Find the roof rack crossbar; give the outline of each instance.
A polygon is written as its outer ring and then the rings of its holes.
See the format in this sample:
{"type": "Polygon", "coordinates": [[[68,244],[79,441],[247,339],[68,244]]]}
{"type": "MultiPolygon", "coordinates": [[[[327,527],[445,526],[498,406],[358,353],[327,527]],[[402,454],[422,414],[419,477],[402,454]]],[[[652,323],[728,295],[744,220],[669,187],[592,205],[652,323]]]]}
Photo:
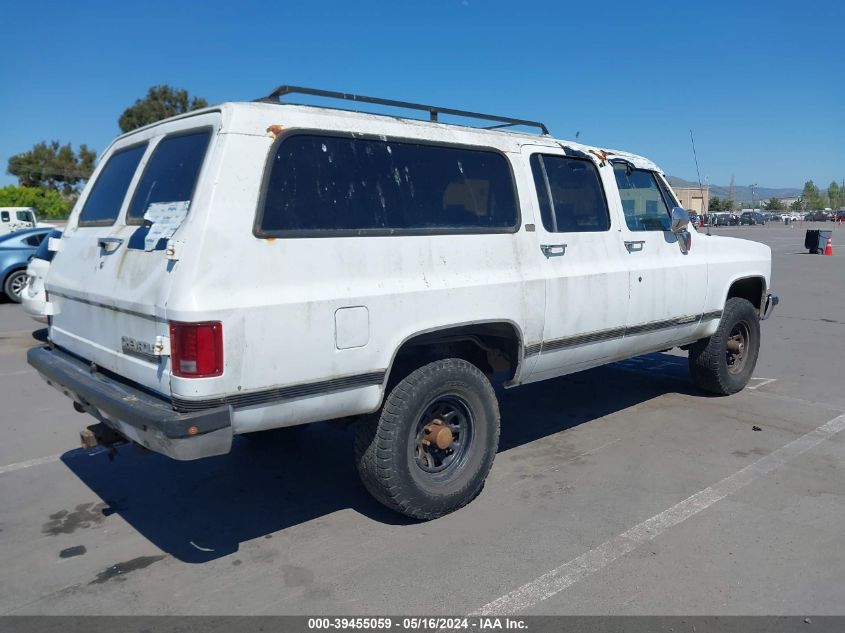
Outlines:
{"type": "Polygon", "coordinates": [[[374,97],[288,85],[283,85],[278,87],[265,97],[255,100],[261,102],[280,103],[285,95],[298,94],[381,105],[398,108],[425,111],[429,113],[429,120],[438,122],[438,116],[442,114],[496,122],[498,125],[483,129],[496,129],[505,127],[518,126],[534,127],[540,129],[542,134],[548,135],[549,131],[544,123],[540,122],[493,115],[402,101],[392,100],[374,97]]]}

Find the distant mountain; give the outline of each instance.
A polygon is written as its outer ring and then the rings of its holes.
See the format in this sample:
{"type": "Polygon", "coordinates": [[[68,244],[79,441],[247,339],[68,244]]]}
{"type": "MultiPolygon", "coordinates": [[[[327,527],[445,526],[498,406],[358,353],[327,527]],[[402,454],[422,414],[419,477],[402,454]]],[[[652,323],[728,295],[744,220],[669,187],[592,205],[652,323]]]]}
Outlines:
{"type": "MultiPolygon", "coordinates": [[[[798,198],[801,194],[803,189],[793,188],[781,188],[759,187],[754,187],[754,201],[767,200],[771,198],[798,198]]],[[[742,202],[746,201],[750,202],[752,197],[750,186],[735,185],[735,189],[737,201],[742,202]]],[[[668,180],[673,187],[699,187],[698,182],[689,181],[675,176],[668,176],[668,180]]],[[[716,196],[725,199],[729,197],[729,186],[713,185],[712,183],[709,187],[711,197],[716,196]]]]}

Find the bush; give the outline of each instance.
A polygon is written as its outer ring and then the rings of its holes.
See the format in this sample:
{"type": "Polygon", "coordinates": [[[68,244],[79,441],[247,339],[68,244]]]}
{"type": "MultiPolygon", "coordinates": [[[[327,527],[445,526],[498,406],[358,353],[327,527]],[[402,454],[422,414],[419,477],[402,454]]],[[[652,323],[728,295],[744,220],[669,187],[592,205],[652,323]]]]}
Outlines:
{"type": "Polygon", "coordinates": [[[30,187],[9,185],[0,189],[0,206],[21,207],[34,207],[38,219],[51,219],[55,220],[67,218],[72,208],[72,202],[56,190],[46,190],[34,187],[30,187]]]}

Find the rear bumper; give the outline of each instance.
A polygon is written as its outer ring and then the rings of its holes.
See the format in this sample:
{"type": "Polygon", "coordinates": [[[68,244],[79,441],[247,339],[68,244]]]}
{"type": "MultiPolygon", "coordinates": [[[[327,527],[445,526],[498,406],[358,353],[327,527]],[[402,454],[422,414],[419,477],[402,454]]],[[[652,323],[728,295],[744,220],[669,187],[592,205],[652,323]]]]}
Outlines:
{"type": "Polygon", "coordinates": [[[83,406],[88,413],[129,439],[151,450],[178,460],[189,460],[228,453],[232,442],[231,406],[223,406],[198,412],[182,413],[175,411],[167,400],[157,397],[112,377],[91,369],[84,361],[56,348],[39,347],[28,350],[28,363],[35,368],[46,382],[83,406]]]}
{"type": "Polygon", "coordinates": [[[762,315],[761,320],[765,320],[770,317],[774,309],[779,303],[779,296],[772,294],[768,294],[765,302],[762,315]]]}

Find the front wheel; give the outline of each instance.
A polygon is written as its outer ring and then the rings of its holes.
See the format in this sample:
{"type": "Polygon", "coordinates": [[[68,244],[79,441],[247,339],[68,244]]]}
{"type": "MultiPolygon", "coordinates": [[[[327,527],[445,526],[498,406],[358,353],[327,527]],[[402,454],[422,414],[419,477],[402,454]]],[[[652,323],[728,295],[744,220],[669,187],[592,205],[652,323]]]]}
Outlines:
{"type": "Polygon", "coordinates": [[[394,387],[385,400],[381,413],[357,423],[355,438],[355,461],[364,486],[380,502],[398,512],[417,519],[435,519],[468,504],[480,491],[492,465],[498,447],[499,427],[499,410],[493,387],[483,373],[468,361],[453,358],[432,362],[412,372],[394,387]]]}
{"type": "Polygon", "coordinates": [[[17,303],[21,303],[22,299],[22,295],[27,283],[28,278],[26,272],[23,270],[19,270],[11,273],[6,280],[3,289],[8,298],[17,303]]]}
{"type": "Polygon", "coordinates": [[[698,341],[689,348],[689,366],[693,380],[697,386],[707,391],[721,395],[730,395],[743,389],[748,383],[754,371],[759,353],[760,339],[760,324],[757,311],[748,300],[733,296],[726,303],[717,331],[710,337],[698,341]]]}

